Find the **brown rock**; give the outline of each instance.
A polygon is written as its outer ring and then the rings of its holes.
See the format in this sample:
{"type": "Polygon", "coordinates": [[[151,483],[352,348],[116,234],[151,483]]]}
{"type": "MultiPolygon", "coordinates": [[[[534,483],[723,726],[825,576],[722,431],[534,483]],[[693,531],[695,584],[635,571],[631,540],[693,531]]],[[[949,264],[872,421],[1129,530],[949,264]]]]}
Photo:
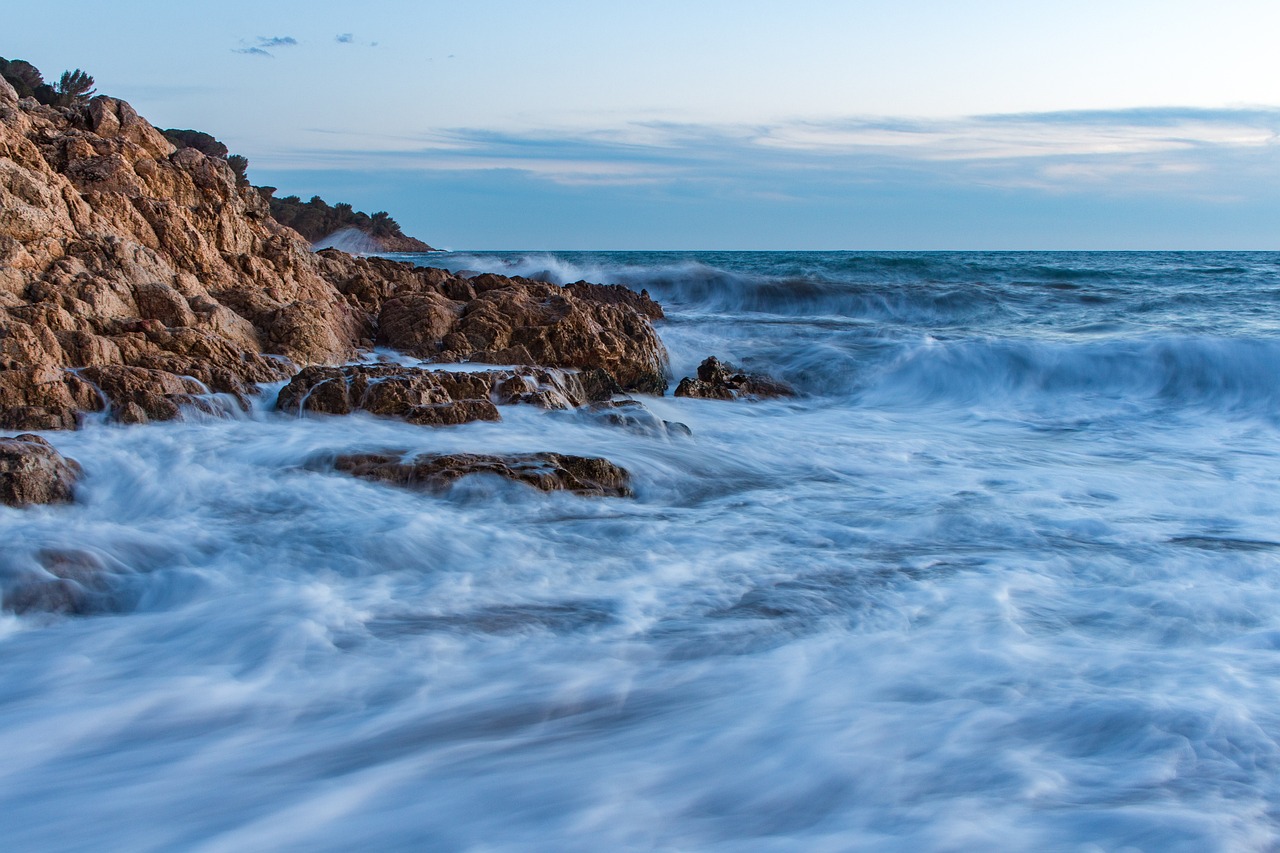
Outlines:
{"type": "Polygon", "coordinates": [[[443,339],[450,333],[462,310],[462,305],[439,293],[431,292],[418,292],[395,297],[384,302],[378,317],[377,340],[379,344],[419,357],[434,357],[440,350],[443,339]]]}
{"type": "Polygon", "coordinates": [[[605,459],[546,453],[500,456],[473,454],[423,454],[406,463],[397,454],[371,454],[340,456],[335,463],[336,469],[364,479],[428,491],[443,490],[462,477],[477,474],[491,474],[526,484],[544,491],[565,490],[581,495],[626,497],[632,495],[629,473],[605,459]]]}
{"type": "Polygon", "coordinates": [[[605,304],[620,304],[629,306],[641,314],[653,320],[664,319],[665,315],[660,305],[651,298],[647,290],[642,290],[638,293],[620,285],[603,285],[579,281],[565,286],[566,291],[578,298],[605,304]]]}
{"type": "MultiPolygon", "coordinates": [[[[261,193],[240,184],[226,161],[191,148],[176,149],[124,101],[99,96],[83,107],[52,109],[10,97],[11,87],[0,90],[0,426],[6,428],[74,428],[81,412],[99,410],[107,396],[118,419],[135,421],[171,418],[183,404],[203,405],[186,377],[244,401],[263,382],[284,379],[302,366],[345,362],[358,347],[376,342],[424,357],[453,361],[481,360],[597,371],[593,385],[657,392],[665,388],[665,352],[650,323],[662,311],[649,297],[615,286],[577,284],[565,287],[493,275],[466,277],[377,258],[355,258],[333,250],[313,254],[301,236],[273,221],[261,193]]],[[[424,422],[494,414],[489,406],[472,404],[413,415],[424,422]]],[[[564,388],[511,393],[530,403],[563,405],[564,388]]],[[[315,404],[339,411],[344,393],[335,387],[319,392],[315,404]]],[[[413,405],[436,406],[481,398],[450,394],[413,405]]]]}
{"type": "Polygon", "coordinates": [[[360,409],[377,415],[399,417],[422,425],[449,425],[478,420],[500,420],[496,405],[527,404],[546,409],[571,409],[594,401],[604,388],[598,377],[588,373],[585,384],[575,372],[541,368],[463,372],[385,365],[350,365],[342,367],[307,367],[296,375],[281,391],[276,404],[281,411],[292,414],[309,413],[347,414],[360,409]]]}
{"type": "Polygon", "coordinates": [[[0,438],[0,503],[16,506],[72,502],[75,482],[82,472],[79,464],[62,456],[44,439],[36,435],[24,434],[11,438],[0,438]]]}
{"type": "Polygon", "coordinates": [[[571,290],[549,284],[485,275],[471,280],[479,295],[465,306],[451,334],[442,342],[442,358],[485,360],[494,363],[529,363],[555,367],[594,368],[609,370],[623,389],[660,394],[665,390],[666,351],[646,317],[630,306],[575,296],[571,290]]]}
{"type": "Polygon", "coordinates": [[[159,370],[114,365],[84,368],[78,374],[95,385],[110,402],[112,418],[124,423],[142,423],[180,419],[180,407],[184,405],[194,406],[210,413],[215,413],[199,396],[205,391],[199,382],[159,370]]]}
{"type": "Polygon", "coordinates": [[[795,390],[785,383],[762,375],[744,373],[712,356],[703,361],[698,367],[697,378],[687,377],[681,380],[673,396],[712,399],[757,399],[795,396],[795,390]]]}

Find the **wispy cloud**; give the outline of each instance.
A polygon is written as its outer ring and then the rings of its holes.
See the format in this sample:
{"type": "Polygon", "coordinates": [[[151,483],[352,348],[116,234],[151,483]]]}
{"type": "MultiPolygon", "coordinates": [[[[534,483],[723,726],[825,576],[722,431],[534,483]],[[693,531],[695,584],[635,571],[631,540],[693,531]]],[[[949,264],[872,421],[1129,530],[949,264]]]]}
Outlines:
{"type": "Polygon", "coordinates": [[[840,121],[801,121],[750,126],[640,122],[594,131],[542,130],[518,132],[470,129],[441,130],[421,137],[347,137],[348,146],[334,147],[335,135],[316,133],[314,149],[281,152],[270,159],[280,168],[344,168],[466,172],[505,170],[562,185],[702,185],[707,191],[791,197],[840,194],[860,186],[984,187],[1058,194],[1086,193],[1097,196],[1187,194],[1228,198],[1224,186],[1268,186],[1280,193],[1280,109],[1217,110],[1170,108],[984,116],[950,119],[853,118],[840,121]]]}
{"type": "Polygon", "coordinates": [[[335,41],[341,44],[350,44],[354,42],[354,33],[343,33],[335,36],[335,41]]]}
{"type": "Polygon", "coordinates": [[[289,47],[298,45],[298,41],[294,37],[288,36],[276,36],[270,37],[258,36],[253,43],[232,50],[233,52],[246,55],[269,57],[275,56],[269,50],[283,47],[289,47]]]}

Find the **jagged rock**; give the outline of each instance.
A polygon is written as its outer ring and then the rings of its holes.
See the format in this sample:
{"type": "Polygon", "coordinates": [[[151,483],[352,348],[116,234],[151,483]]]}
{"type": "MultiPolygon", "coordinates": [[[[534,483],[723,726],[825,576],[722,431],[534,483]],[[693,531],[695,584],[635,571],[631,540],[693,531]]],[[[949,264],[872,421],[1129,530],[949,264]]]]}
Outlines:
{"type": "Polygon", "coordinates": [[[626,470],[604,459],[547,453],[498,456],[474,454],[423,454],[406,463],[402,454],[365,454],[341,456],[335,460],[335,469],[361,478],[420,490],[442,490],[463,477],[476,474],[491,474],[527,484],[543,491],[565,490],[581,495],[626,497],[632,494],[629,475],[626,470]]]}
{"type": "Polygon", "coordinates": [[[44,439],[36,435],[24,434],[13,437],[0,438],[0,503],[16,506],[72,502],[75,483],[82,472],[78,463],[61,455],[44,439]]]}
{"type": "Polygon", "coordinates": [[[181,406],[189,406],[208,414],[219,414],[220,410],[203,396],[208,390],[203,383],[195,379],[159,370],[117,365],[84,368],[77,375],[93,384],[109,402],[111,418],[123,423],[137,424],[181,419],[181,406]]]}
{"type": "Polygon", "coordinates": [[[452,331],[441,342],[440,359],[483,361],[498,364],[534,364],[559,367],[600,368],[609,371],[624,389],[659,394],[666,390],[666,352],[647,318],[629,305],[601,302],[575,295],[573,291],[550,284],[485,275],[469,280],[479,295],[464,307],[452,331]]]}
{"type": "Polygon", "coordinates": [[[465,372],[385,365],[350,365],[342,367],[307,367],[296,375],[280,392],[276,403],[281,411],[292,414],[313,413],[348,414],[360,410],[383,416],[396,416],[423,425],[449,425],[478,420],[500,420],[496,405],[524,403],[547,409],[571,409],[612,394],[612,388],[592,372],[576,373],[554,369],[534,368],[465,372]]]}
{"type": "MultiPolygon", "coordinates": [[[[149,371],[146,389],[121,386],[119,400],[102,384],[116,414],[128,421],[172,417],[190,378],[244,400],[260,383],[288,379],[301,366],[344,362],[360,347],[381,343],[424,357],[608,371],[616,387],[660,393],[665,386],[666,354],[649,321],[662,311],[649,297],[615,286],[577,284],[565,287],[494,275],[466,277],[377,258],[355,258],[336,251],[313,252],[301,236],[271,219],[268,204],[256,189],[241,184],[225,160],[188,147],[178,150],[125,102],[101,96],[82,107],[52,109],[18,99],[6,82],[0,88],[0,427],[14,429],[74,428],[80,413],[102,409],[103,397],[77,372],[125,368],[149,371]]],[[[436,412],[437,420],[463,416],[436,412]]]]}
{"type": "Polygon", "coordinates": [[[698,368],[696,378],[684,377],[673,394],[678,397],[684,397],[729,400],[742,398],[753,399],[795,396],[795,390],[787,384],[763,375],[745,373],[730,365],[721,362],[713,356],[703,361],[698,368]]]}
{"type": "Polygon", "coordinates": [[[565,286],[565,290],[576,297],[600,303],[627,305],[652,320],[664,319],[665,315],[660,305],[651,298],[647,290],[642,289],[639,293],[620,285],[605,285],[579,281],[565,286]]]}

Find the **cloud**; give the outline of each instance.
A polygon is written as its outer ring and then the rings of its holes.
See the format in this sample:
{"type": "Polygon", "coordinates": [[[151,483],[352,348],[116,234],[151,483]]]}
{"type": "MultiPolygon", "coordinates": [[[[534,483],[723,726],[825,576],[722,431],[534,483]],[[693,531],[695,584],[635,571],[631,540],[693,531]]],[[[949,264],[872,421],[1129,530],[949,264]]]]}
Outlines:
{"type": "Polygon", "coordinates": [[[335,41],[342,44],[350,44],[354,42],[354,35],[351,33],[343,33],[335,36],[335,41]]]}
{"type": "Polygon", "coordinates": [[[722,198],[770,198],[835,202],[850,195],[955,193],[968,190],[1062,198],[1223,200],[1280,197],[1280,109],[1199,110],[1153,109],[983,116],[944,119],[857,117],[836,121],[798,121],[746,126],[639,121],[596,130],[544,129],[520,131],[456,128],[413,137],[314,133],[314,146],[267,156],[274,167],[290,169],[342,169],[453,174],[507,173],[562,187],[666,187],[668,191],[722,198]]]}
{"type": "Polygon", "coordinates": [[[288,36],[263,37],[259,35],[253,43],[233,50],[233,52],[246,55],[262,56],[270,58],[274,56],[269,49],[274,48],[295,46],[299,43],[294,37],[288,36]]]}

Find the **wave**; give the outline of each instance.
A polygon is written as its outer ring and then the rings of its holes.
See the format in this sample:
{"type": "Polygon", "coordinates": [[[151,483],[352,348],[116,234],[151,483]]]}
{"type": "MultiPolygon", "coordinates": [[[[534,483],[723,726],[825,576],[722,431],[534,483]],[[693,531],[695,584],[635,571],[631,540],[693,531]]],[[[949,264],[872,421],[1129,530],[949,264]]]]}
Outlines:
{"type": "Polygon", "coordinates": [[[1265,415],[1280,414],[1280,341],[1203,338],[1173,338],[1133,341],[1098,341],[1075,345],[1022,340],[979,340],[945,341],[931,339],[901,350],[864,377],[865,385],[858,395],[862,404],[888,407],[946,405],[1051,408],[1125,404],[1146,404],[1166,408],[1182,408],[1265,415]]]}
{"type": "Polygon", "coordinates": [[[419,257],[421,263],[528,277],[563,284],[584,280],[646,290],[672,313],[696,316],[754,316],[897,323],[923,327],[970,326],[980,330],[1003,324],[1033,324],[1064,329],[1104,319],[1140,330],[1161,324],[1184,331],[1186,322],[1212,321],[1215,334],[1241,325],[1244,312],[1280,327],[1275,258],[1269,255],[1132,255],[1125,253],[972,253],[724,252],[696,253],[566,252],[562,253],[452,254],[419,257]]]}
{"type": "Polygon", "coordinates": [[[923,281],[919,276],[921,269],[938,267],[937,262],[886,258],[861,271],[859,281],[838,265],[805,263],[803,253],[798,254],[799,261],[780,266],[776,259],[740,258],[732,265],[711,263],[727,256],[710,254],[707,260],[675,257],[664,263],[627,263],[623,253],[620,261],[568,257],[548,254],[530,254],[513,257],[466,255],[429,259],[456,271],[468,269],[536,279],[562,285],[581,280],[623,285],[637,291],[645,290],[666,307],[679,312],[699,314],[762,314],[791,317],[859,319],[886,319],[915,322],[978,316],[1003,311],[1001,294],[974,282],[923,281]],[[904,274],[887,281],[880,268],[886,266],[901,270],[904,274]]]}

